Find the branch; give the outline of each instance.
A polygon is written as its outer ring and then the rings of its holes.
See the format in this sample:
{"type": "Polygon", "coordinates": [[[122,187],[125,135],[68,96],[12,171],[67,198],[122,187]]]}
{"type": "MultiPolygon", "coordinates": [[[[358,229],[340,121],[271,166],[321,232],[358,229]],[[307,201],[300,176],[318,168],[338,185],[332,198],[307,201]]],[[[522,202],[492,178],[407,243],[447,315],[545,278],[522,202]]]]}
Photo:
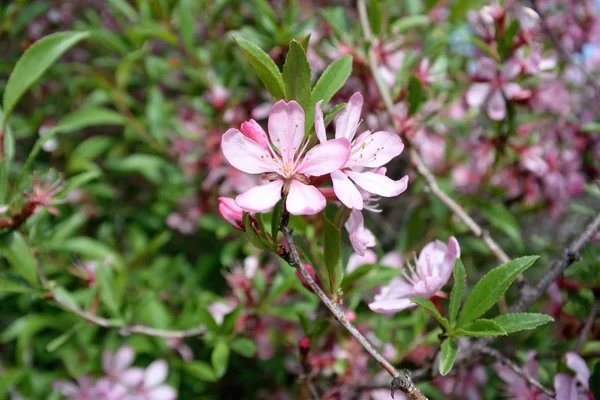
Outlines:
{"type": "Polygon", "coordinates": [[[520,297],[510,308],[510,312],[523,312],[527,309],[546,291],[553,281],[561,275],[572,264],[580,258],[580,252],[593,238],[600,228],[600,212],[573,241],[564,251],[562,256],[556,260],[533,288],[530,287],[523,290],[520,297]]]}
{"type": "MultiPolygon", "coordinates": [[[[454,215],[466,224],[474,235],[482,240],[498,260],[502,263],[506,263],[511,260],[507,255],[491,237],[487,231],[483,230],[457,202],[440,189],[434,176],[424,163],[421,157],[415,148],[411,145],[410,150],[411,160],[420,175],[425,179],[433,194],[449,208],[450,208],[454,215]]],[[[358,10],[360,21],[368,48],[368,61],[371,72],[381,97],[385,105],[388,114],[395,128],[399,128],[397,120],[394,117],[393,102],[385,83],[378,72],[375,54],[373,49],[373,45],[376,40],[370,28],[366,8],[365,0],[358,0],[358,10]]],[[[406,140],[410,143],[409,137],[406,140]]]]}
{"type": "Polygon", "coordinates": [[[490,357],[494,358],[501,363],[505,365],[518,375],[522,377],[527,383],[534,387],[535,387],[548,396],[555,399],[555,394],[553,390],[547,388],[543,385],[536,379],[529,375],[527,372],[517,365],[511,360],[502,354],[497,350],[489,347],[485,347],[481,349],[481,353],[490,357]]]}
{"type": "Polygon", "coordinates": [[[428,400],[414,384],[407,370],[402,374],[381,354],[372,345],[358,330],[348,319],[346,314],[336,302],[335,304],[313,279],[301,261],[293,236],[291,228],[288,227],[289,219],[289,213],[285,211],[282,218],[281,227],[285,240],[288,246],[289,250],[279,254],[291,266],[298,270],[311,288],[313,292],[317,295],[323,304],[327,307],[340,323],[361,345],[393,378],[391,383],[392,391],[392,398],[395,391],[399,389],[411,400],[428,400]]]}
{"type": "Polygon", "coordinates": [[[595,293],[596,296],[592,307],[584,325],[583,329],[582,329],[575,349],[575,353],[580,353],[591,331],[599,311],[600,307],[600,297],[595,293]]]}

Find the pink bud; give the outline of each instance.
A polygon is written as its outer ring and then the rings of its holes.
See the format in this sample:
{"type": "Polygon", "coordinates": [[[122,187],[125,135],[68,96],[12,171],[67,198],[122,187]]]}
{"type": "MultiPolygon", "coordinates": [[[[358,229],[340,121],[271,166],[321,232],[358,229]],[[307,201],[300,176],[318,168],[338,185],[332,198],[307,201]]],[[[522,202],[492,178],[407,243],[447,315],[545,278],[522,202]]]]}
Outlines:
{"type": "Polygon", "coordinates": [[[218,207],[220,213],[225,220],[230,223],[233,227],[242,231],[246,231],[243,222],[243,211],[236,203],[234,199],[230,198],[223,197],[219,197],[219,201],[220,203],[218,207]]]}
{"type": "Polygon", "coordinates": [[[301,353],[306,354],[310,350],[311,342],[309,338],[307,337],[303,337],[298,341],[298,345],[301,353]]]}
{"type": "Polygon", "coordinates": [[[254,119],[250,119],[250,120],[243,123],[242,124],[240,129],[242,133],[247,137],[254,141],[267,150],[269,147],[268,141],[267,139],[267,135],[263,129],[254,119]]]}

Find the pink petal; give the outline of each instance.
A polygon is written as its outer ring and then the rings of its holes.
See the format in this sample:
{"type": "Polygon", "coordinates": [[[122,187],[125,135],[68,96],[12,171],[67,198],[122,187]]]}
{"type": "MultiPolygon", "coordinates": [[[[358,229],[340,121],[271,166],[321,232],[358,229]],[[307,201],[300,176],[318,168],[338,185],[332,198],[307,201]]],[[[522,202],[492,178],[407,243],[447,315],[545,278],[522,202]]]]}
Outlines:
{"type": "Polygon", "coordinates": [[[381,131],[366,135],[361,134],[359,138],[361,141],[355,141],[352,149],[352,153],[346,165],[349,169],[353,166],[370,167],[379,167],[387,163],[402,152],[404,148],[402,141],[399,136],[388,132],[381,131]]]}
{"type": "Polygon", "coordinates": [[[243,134],[257,143],[262,147],[267,150],[269,149],[269,145],[268,138],[266,133],[263,129],[254,119],[250,119],[250,120],[243,123],[242,124],[240,129],[243,134]]]}
{"type": "Polygon", "coordinates": [[[144,375],[144,387],[149,388],[160,385],[166,378],[168,373],[168,368],[167,363],[163,360],[156,360],[149,365],[146,369],[144,375]]]}
{"type": "Polygon", "coordinates": [[[578,400],[577,386],[575,379],[569,375],[564,373],[558,373],[554,378],[554,386],[557,400],[578,400]]]}
{"type": "Polygon", "coordinates": [[[295,172],[309,176],[319,176],[328,174],[343,167],[347,160],[350,153],[350,142],[344,138],[328,140],[325,143],[314,146],[311,150],[307,152],[304,158],[295,172]]]}
{"type": "Polygon", "coordinates": [[[376,244],[374,235],[369,230],[364,227],[364,219],[361,211],[355,209],[351,212],[350,216],[345,224],[345,227],[349,234],[349,238],[353,248],[356,253],[362,256],[366,255],[367,248],[372,247],[376,244]]]}
{"type": "Polygon", "coordinates": [[[358,91],[352,95],[344,109],[339,114],[336,120],[336,125],[335,138],[345,138],[351,141],[354,137],[360,121],[360,117],[363,104],[363,97],[358,91]]]}
{"type": "Polygon", "coordinates": [[[568,352],[565,357],[567,366],[576,373],[576,378],[587,390],[589,387],[590,371],[585,361],[577,354],[573,352],[568,352]]]}
{"type": "Polygon", "coordinates": [[[141,368],[131,368],[124,371],[118,378],[121,384],[127,387],[134,387],[139,385],[143,381],[144,375],[144,370],[141,368]]]}
{"type": "Polygon", "coordinates": [[[306,185],[296,180],[291,181],[290,191],[287,198],[286,205],[287,210],[293,215],[310,215],[318,213],[326,207],[326,199],[315,186],[306,185]]]}
{"type": "Polygon", "coordinates": [[[377,313],[393,313],[401,311],[408,308],[414,307],[416,304],[412,303],[409,299],[403,298],[399,299],[376,301],[368,304],[369,308],[373,311],[377,313]]]}
{"type": "Polygon", "coordinates": [[[490,83],[473,83],[469,88],[466,94],[466,101],[469,106],[474,107],[478,107],[482,105],[486,98],[491,88],[490,83]]]}
{"type": "Polygon", "coordinates": [[[495,76],[497,71],[497,66],[495,61],[491,58],[485,57],[480,60],[478,70],[478,75],[488,80],[492,80],[495,76]]]}
{"type": "Polygon", "coordinates": [[[516,78],[521,72],[522,66],[520,62],[513,58],[505,63],[501,74],[503,82],[510,81],[516,78]]]}
{"type": "Polygon", "coordinates": [[[326,133],[326,129],[324,123],[323,113],[321,107],[322,100],[316,103],[315,112],[315,129],[316,135],[320,142],[323,143],[327,141],[326,133]]]}
{"type": "Polygon", "coordinates": [[[113,371],[112,364],[112,360],[114,356],[112,351],[107,350],[102,353],[102,367],[104,372],[108,374],[109,374],[113,371]]]}
{"type": "Polygon", "coordinates": [[[275,171],[276,167],[268,151],[255,142],[244,135],[237,129],[229,129],[222,137],[221,145],[222,151],[225,157],[230,164],[237,169],[246,173],[255,174],[275,171]]]}
{"type": "Polygon", "coordinates": [[[177,397],[177,391],[171,387],[164,385],[154,389],[148,394],[148,400],[175,400],[177,397]]]}
{"type": "Polygon", "coordinates": [[[397,251],[393,251],[388,253],[380,260],[380,264],[384,266],[396,268],[401,268],[404,262],[403,257],[401,253],[397,251]]]}
{"type": "Polygon", "coordinates": [[[503,88],[503,91],[507,99],[524,100],[531,96],[531,91],[522,88],[519,84],[513,83],[506,83],[503,88]]]}
{"type": "Polygon", "coordinates": [[[506,103],[501,90],[494,90],[492,95],[488,102],[487,107],[487,113],[490,119],[498,121],[504,119],[506,114],[506,103]]]}
{"type": "Polygon", "coordinates": [[[128,367],[132,364],[135,357],[135,353],[133,349],[129,346],[123,346],[116,352],[112,360],[112,366],[115,371],[122,371],[128,367]]]}
{"type": "Polygon", "coordinates": [[[363,198],[361,194],[354,184],[350,180],[344,172],[340,171],[333,171],[331,175],[334,190],[337,197],[346,207],[359,210],[363,210],[363,198]]]}
{"type": "Polygon", "coordinates": [[[347,174],[356,184],[366,191],[384,197],[393,197],[399,195],[407,189],[408,180],[408,176],[406,176],[397,181],[395,181],[383,175],[371,172],[361,172],[349,171],[347,174]]]}
{"type": "Polygon", "coordinates": [[[377,256],[372,250],[367,250],[363,256],[355,253],[350,256],[346,268],[346,273],[350,273],[358,268],[363,265],[368,264],[373,264],[377,262],[377,256]]]}
{"type": "Polygon", "coordinates": [[[281,197],[281,190],[283,186],[283,180],[277,180],[267,184],[256,186],[244,192],[236,197],[236,202],[239,207],[249,212],[264,212],[272,209],[281,197]]]}
{"type": "Polygon", "coordinates": [[[270,110],[268,122],[268,130],[272,142],[278,149],[284,161],[290,161],[294,156],[301,144],[304,137],[305,115],[301,107],[295,100],[288,103],[280,99],[270,110]]]}

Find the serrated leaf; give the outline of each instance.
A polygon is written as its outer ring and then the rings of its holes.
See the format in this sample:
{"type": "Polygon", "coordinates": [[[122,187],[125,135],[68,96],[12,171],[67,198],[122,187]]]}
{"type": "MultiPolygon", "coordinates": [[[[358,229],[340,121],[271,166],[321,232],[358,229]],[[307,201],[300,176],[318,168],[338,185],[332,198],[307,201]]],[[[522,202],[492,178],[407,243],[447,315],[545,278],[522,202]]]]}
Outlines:
{"type": "Polygon", "coordinates": [[[456,334],[461,336],[480,337],[491,337],[498,336],[507,335],[507,332],[500,326],[493,321],[488,319],[478,319],[468,324],[467,324],[456,330],[456,334]]]}
{"type": "Polygon", "coordinates": [[[260,78],[275,101],[285,98],[285,93],[283,79],[281,74],[277,66],[271,58],[259,47],[249,41],[238,37],[233,38],[245,54],[253,68],[260,78]]]}
{"type": "Polygon", "coordinates": [[[15,271],[28,281],[32,286],[37,287],[39,282],[36,265],[36,261],[27,243],[20,232],[12,232],[5,237],[0,245],[3,253],[6,258],[15,271]]]}
{"type": "Polygon", "coordinates": [[[554,320],[551,316],[538,313],[513,313],[501,315],[493,319],[493,321],[505,330],[507,334],[521,331],[534,329],[549,322],[553,322],[554,320]]]}
{"type": "Polygon", "coordinates": [[[453,273],[454,279],[454,285],[451,292],[449,307],[449,319],[451,324],[454,324],[458,315],[464,293],[466,286],[466,275],[464,266],[460,258],[456,260],[453,273]]]}
{"type": "Polygon", "coordinates": [[[515,279],[535,262],[540,257],[536,256],[527,256],[515,259],[507,263],[493,269],[484,276],[477,284],[469,295],[462,309],[458,322],[458,326],[461,327],[473,321],[477,318],[481,316],[495,304],[506,291],[515,279]]]}
{"type": "Polygon", "coordinates": [[[54,62],[73,46],[81,40],[89,36],[89,32],[77,32],[68,31],[51,34],[39,40],[29,47],[17,62],[10,76],[6,85],[3,97],[3,109],[7,119],[20,98],[41,76],[54,62]]]}
{"type": "Polygon", "coordinates": [[[316,103],[323,99],[321,106],[324,107],[331,99],[342,87],[352,72],[352,56],[346,55],[339,58],[327,67],[320,77],[312,90],[311,97],[311,106],[306,116],[306,121],[307,131],[311,128],[314,122],[314,112],[316,103]]]}
{"type": "Polygon", "coordinates": [[[340,112],[346,107],[347,103],[341,103],[331,108],[329,112],[324,116],[324,124],[326,128],[331,122],[332,122],[336,115],[340,112]]]}
{"type": "Polygon", "coordinates": [[[310,44],[311,33],[310,33],[306,35],[300,43],[305,52],[308,50],[309,42],[310,44]]]}
{"type": "Polygon", "coordinates": [[[441,352],[439,366],[439,371],[442,376],[446,375],[450,372],[458,354],[458,346],[452,339],[448,338],[441,343],[441,352]]]}
{"type": "Polygon", "coordinates": [[[283,69],[283,79],[285,87],[286,101],[296,100],[305,111],[309,110],[310,106],[312,82],[311,77],[311,69],[305,51],[297,41],[294,40],[290,42],[289,49],[283,69]]]}
{"type": "Polygon", "coordinates": [[[221,378],[227,370],[228,365],[229,361],[230,350],[227,344],[223,341],[219,341],[213,350],[211,357],[212,366],[214,371],[217,378],[221,378]]]}
{"type": "Polygon", "coordinates": [[[447,332],[451,330],[449,323],[440,313],[435,306],[431,301],[422,297],[415,297],[410,300],[417,304],[426,309],[447,332]]]}
{"type": "Polygon", "coordinates": [[[324,249],[325,263],[327,268],[330,291],[330,293],[336,293],[338,288],[337,285],[338,279],[337,275],[338,271],[337,267],[340,262],[341,256],[341,231],[323,215],[322,219],[324,234],[324,249]]]}

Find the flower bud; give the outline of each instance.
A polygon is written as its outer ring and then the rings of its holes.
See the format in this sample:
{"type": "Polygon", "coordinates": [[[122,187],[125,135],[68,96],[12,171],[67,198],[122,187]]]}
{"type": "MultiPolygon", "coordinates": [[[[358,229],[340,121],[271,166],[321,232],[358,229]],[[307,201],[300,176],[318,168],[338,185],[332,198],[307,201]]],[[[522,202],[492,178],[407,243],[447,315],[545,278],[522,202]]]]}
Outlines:
{"type": "Polygon", "coordinates": [[[243,123],[240,128],[242,134],[254,141],[264,148],[267,149],[269,146],[266,133],[263,129],[254,119],[250,119],[250,120],[243,123]]]}
{"type": "Polygon", "coordinates": [[[219,197],[219,204],[218,209],[223,218],[233,226],[233,227],[242,231],[246,231],[243,222],[243,211],[236,203],[234,199],[230,198],[223,197],[219,197]]]}

